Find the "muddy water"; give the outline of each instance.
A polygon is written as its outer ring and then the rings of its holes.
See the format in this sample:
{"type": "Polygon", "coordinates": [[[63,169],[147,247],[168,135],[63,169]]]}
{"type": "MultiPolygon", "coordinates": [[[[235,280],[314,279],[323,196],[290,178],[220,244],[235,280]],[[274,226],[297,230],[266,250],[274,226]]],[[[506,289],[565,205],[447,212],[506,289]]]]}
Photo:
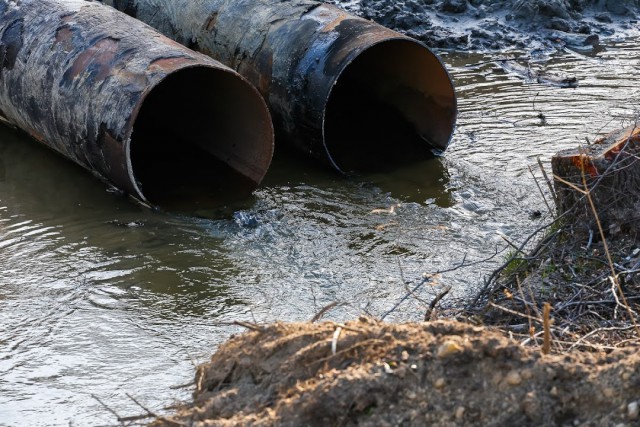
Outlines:
{"type": "Polygon", "coordinates": [[[552,153],[632,121],[640,89],[640,50],[631,42],[614,45],[592,57],[565,51],[548,58],[547,71],[574,75],[581,81],[577,89],[561,89],[522,80],[487,62],[492,56],[442,52],[456,82],[460,105],[459,128],[446,156],[383,175],[368,175],[348,180],[291,158],[278,157],[262,188],[241,205],[180,215],[148,211],[109,191],[83,171],[12,130],[0,129],[0,426],[115,425],[117,419],[101,402],[123,417],[144,413],[126,394],[157,412],[190,394],[189,388],[177,387],[192,381],[193,364],[204,361],[217,344],[239,328],[226,323],[236,321],[307,320],[330,302],[340,303],[326,317],[339,320],[365,313],[376,316],[386,315],[388,320],[418,320],[424,315],[424,305],[417,298],[401,299],[426,274],[495,256],[489,261],[444,273],[416,291],[419,298],[428,301],[446,285],[453,285],[453,299],[465,298],[504,257],[505,239],[517,243],[548,219],[547,209],[528,169],[539,156],[546,162],[552,153]]]}

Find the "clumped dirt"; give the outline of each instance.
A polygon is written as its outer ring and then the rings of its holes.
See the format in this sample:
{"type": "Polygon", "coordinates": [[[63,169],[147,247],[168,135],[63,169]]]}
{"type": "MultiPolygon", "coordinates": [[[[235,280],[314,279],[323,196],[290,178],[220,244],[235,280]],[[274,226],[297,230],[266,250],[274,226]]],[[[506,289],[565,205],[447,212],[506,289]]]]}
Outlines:
{"type": "Polygon", "coordinates": [[[352,12],[418,39],[433,47],[453,49],[494,50],[513,48],[534,50],[568,46],[580,50],[587,50],[598,46],[601,41],[613,38],[621,38],[637,34],[640,0],[357,0],[327,0],[352,12]]]}
{"type": "Polygon", "coordinates": [[[573,426],[636,425],[639,421],[640,387],[640,356],[634,347],[609,352],[571,352],[560,355],[542,355],[538,348],[524,347],[496,331],[453,321],[404,324],[390,324],[363,318],[341,325],[329,322],[320,324],[303,323],[270,325],[252,330],[231,339],[214,354],[210,362],[198,367],[193,404],[183,409],[176,416],[155,420],[154,426],[190,425],[195,426],[352,426],[447,426],[480,425],[486,426],[569,425],[573,426]]]}

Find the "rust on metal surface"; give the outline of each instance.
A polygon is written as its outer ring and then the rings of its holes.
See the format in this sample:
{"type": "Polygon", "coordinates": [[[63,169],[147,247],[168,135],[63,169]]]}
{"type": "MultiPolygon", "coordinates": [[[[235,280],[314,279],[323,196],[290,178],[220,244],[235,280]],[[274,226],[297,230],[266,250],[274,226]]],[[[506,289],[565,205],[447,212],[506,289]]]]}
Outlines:
{"type": "Polygon", "coordinates": [[[94,81],[104,80],[110,73],[115,59],[118,54],[118,41],[110,37],[105,37],[92,44],[79,55],[74,60],[72,64],[63,77],[65,80],[70,81],[78,77],[83,73],[88,73],[94,81]]]}
{"type": "Polygon", "coordinates": [[[149,24],[176,41],[207,54],[241,73],[259,89],[270,106],[278,138],[287,140],[302,150],[344,171],[380,168],[390,164],[432,155],[432,149],[442,151],[447,147],[455,126],[457,105],[452,82],[442,63],[428,48],[415,40],[325,4],[306,0],[101,0],[149,24]]]}
{"type": "Polygon", "coordinates": [[[0,111],[5,120],[109,182],[142,201],[158,205],[186,199],[182,193],[193,192],[193,186],[206,191],[232,186],[235,179],[243,188],[258,185],[270,164],[273,147],[273,134],[269,112],[259,93],[238,73],[203,55],[191,51],[140,22],[102,4],[80,0],[0,0],[0,111]]]}

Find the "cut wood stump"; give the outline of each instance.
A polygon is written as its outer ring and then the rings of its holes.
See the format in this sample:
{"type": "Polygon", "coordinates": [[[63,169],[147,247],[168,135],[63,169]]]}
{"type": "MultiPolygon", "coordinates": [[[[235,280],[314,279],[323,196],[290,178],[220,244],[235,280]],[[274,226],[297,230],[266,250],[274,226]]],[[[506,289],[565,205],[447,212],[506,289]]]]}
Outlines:
{"type": "Polygon", "coordinates": [[[612,235],[622,232],[626,234],[640,232],[640,127],[634,126],[626,129],[615,131],[587,146],[561,152],[552,157],[552,164],[558,213],[565,214],[576,227],[573,229],[597,232],[597,220],[599,220],[605,233],[612,235]]]}

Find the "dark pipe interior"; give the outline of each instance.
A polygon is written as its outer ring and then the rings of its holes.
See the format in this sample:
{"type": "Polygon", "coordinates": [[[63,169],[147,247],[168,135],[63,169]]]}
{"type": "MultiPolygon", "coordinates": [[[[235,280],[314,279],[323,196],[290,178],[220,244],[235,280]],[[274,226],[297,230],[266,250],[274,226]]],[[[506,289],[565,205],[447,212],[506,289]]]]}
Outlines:
{"type": "Polygon", "coordinates": [[[324,133],[326,150],[334,163],[343,172],[387,171],[407,163],[432,157],[434,149],[441,151],[445,149],[451,137],[455,125],[456,105],[454,90],[448,75],[441,63],[427,48],[410,40],[398,39],[383,42],[368,49],[347,66],[338,79],[330,95],[325,112],[324,133]]]}
{"type": "Polygon", "coordinates": [[[178,71],[168,76],[147,95],[135,121],[130,148],[132,170],[139,188],[148,202],[166,209],[187,210],[218,206],[249,195],[265,174],[270,163],[273,146],[270,118],[262,100],[248,84],[230,72],[206,67],[194,67],[178,71]]]}

